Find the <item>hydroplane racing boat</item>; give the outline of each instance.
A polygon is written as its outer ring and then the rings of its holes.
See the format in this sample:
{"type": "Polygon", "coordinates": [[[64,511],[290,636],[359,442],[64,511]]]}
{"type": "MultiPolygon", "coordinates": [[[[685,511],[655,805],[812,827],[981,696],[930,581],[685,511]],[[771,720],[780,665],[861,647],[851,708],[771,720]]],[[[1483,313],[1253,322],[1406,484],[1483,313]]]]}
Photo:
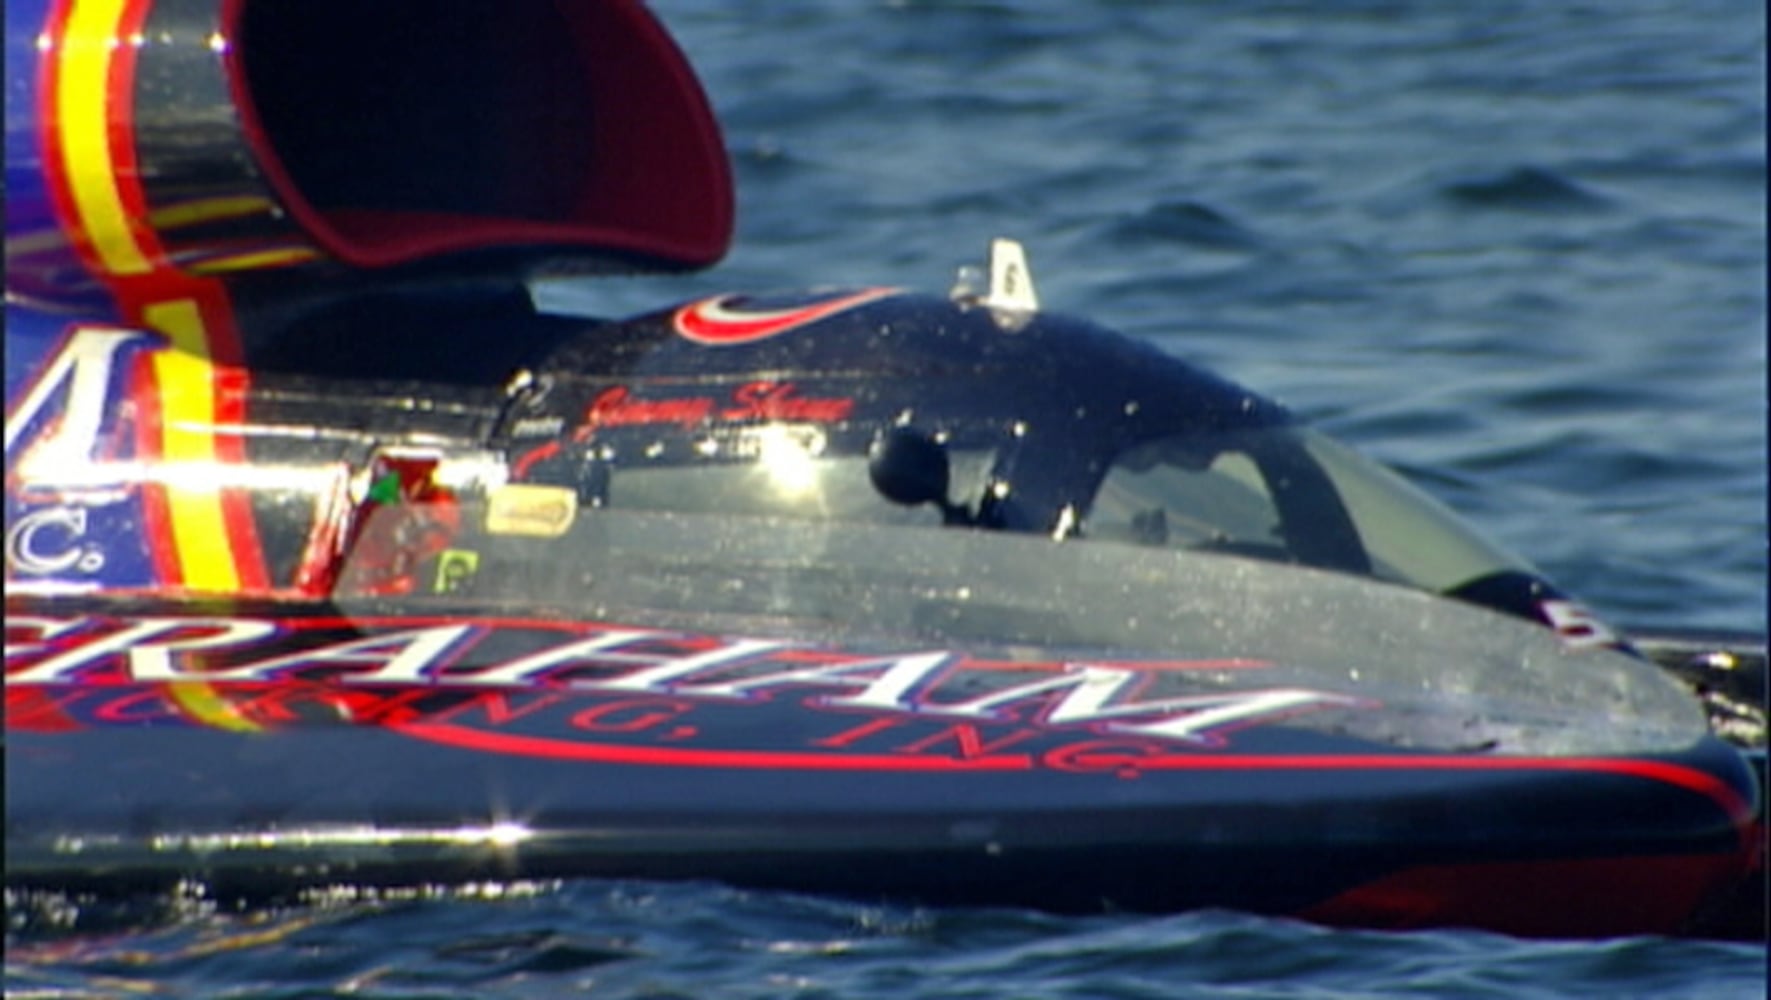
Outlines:
{"type": "Polygon", "coordinates": [[[414,4],[131,2],[8,5],[9,85],[36,92],[7,123],[6,852],[8,890],[116,895],[198,884],[217,897],[286,901],[322,889],[557,877],[684,878],[869,898],[1086,911],[1223,907],[1373,927],[1469,926],[1540,936],[1705,932],[1725,921],[1762,862],[1759,781],[1686,687],[1524,562],[1478,536],[1432,500],[1255,393],[1097,324],[1041,310],[1020,247],[1000,241],[988,272],[941,297],[879,287],[714,296],[617,321],[538,312],[526,283],[540,269],[695,268],[718,259],[731,233],[724,149],[698,86],[658,23],[636,2],[423,5],[425,34],[399,32],[414,4]]]}

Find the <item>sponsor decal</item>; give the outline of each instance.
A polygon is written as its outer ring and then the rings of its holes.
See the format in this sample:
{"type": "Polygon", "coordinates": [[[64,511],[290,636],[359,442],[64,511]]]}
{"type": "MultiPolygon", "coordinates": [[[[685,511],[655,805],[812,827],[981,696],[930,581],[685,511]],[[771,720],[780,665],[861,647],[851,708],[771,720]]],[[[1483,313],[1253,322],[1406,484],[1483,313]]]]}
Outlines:
{"type": "MultiPolygon", "coordinates": [[[[719,423],[748,425],[840,423],[854,414],[855,400],[844,397],[816,397],[804,395],[794,382],[754,381],[738,385],[728,397],[695,396],[652,399],[639,397],[631,386],[617,385],[601,390],[586,407],[581,423],[571,432],[570,441],[580,443],[593,439],[598,430],[666,425],[686,429],[719,423]]],[[[518,480],[528,477],[537,465],[562,455],[567,443],[557,438],[527,449],[511,461],[511,475],[518,480]]]]}
{"type": "Polygon", "coordinates": [[[692,397],[658,400],[644,400],[635,398],[632,390],[625,386],[617,386],[601,391],[586,409],[579,434],[601,428],[671,424],[686,428],[710,421],[713,417],[716,404],[712,397],[692,397]]]}
{"type": "Polygon", "coordinates": [[[88,528],[88,509],[78,506],[52,506],[25,512],[6,532],[6,564],[9,570],[29,576],[55,576],[69,574],[95,574],[105,565],[105,552],[86,537],[88,528]]]}
{"type": "Polygon", "coordinates": [[[134,432],[118,414],[125,412],[123,383],[135,352],[161,347],[161,339],[142,331],[95,325],[76,325],[8,409],[4,438],[8,485],[27,491],[55,492],[112,488],[139,474],[125,464],[127,438],[134,432]]]}
{"type": "Polygon", "coordinates": [[[600,392],[586,409],[580,435],[602,428],[642,425],[669,424],[687,428],[711,422],[783,421],[832,423],[846,419],[853,413],[854,400],[846,398],[819,398],[800,396],[798,387],[790,382],[755,381],[738,386],[725,405],[706,396],[652,400],[636,398],[631,388],[617,385],[600,392]]]}
{"type": "MultiPolygon", "coordinates": [[[[141,357],[162,349],[163,339],[147,332],[98,324],[77,324],[55,338],[17,382],[10,382],[5,434],[6,489],[5,508],[6,575],[9,582],[24,588],[140,587],[157,581],[143,527],[148,517],[141,494],[147,474],[138,449],[139,407],[130,399],[128,385],[141,357]]],[[[9,351],[18,346],[21,358],[31,353],[29,342],[8,332],[9,351]]]]}
{"type": "Polygon", "coordinates": [[[516,421],[511,432],[512,437],[549,437],[556,436],[563,432],[565,424],[563,416],[541,417],[523,418],[516,421]]]}
{"type": "Polygon", "coordinates": [[[1278,722],[1300,713],[1371,708],[1373,702],[1301,687],[1248,685],[1240,675],[1268,664],[1243,660],[1136,662],[1005,662],[981,660],[950,650],[858,653],[765,638],[725,637],[582,623],[473,619],[293,620],[187,617],[61,617],[9,616],[5,653],[9,727],[62,729],[81,718],[91,723],[217,724],[213,698],[201,720],[163,690],[199,684],[223,700],[241,723],[263,728],[320,722],[387,725],[413,736],[497,752],[673,765],[857,768],[1039,767],[1137,774],[1163,755],[1225,747],[1236,730],[1278,722]]]}
{"type": "Polygon", "coordinates": [[[846,398],[799,398],[794,384],[759,381],[739,386],[733,393],[733,405],[721,412],[720,419],[728,421],[768,420],[825,423],[836,422],[849,418],[854,408],[854,400],[846,398]]]}
{"type": "Polygon", "coordinates": [[[577,514],[577,497],[575,491],[561,487],[527,484],[507,484],[490,491],[487,496],[486,531],[492,534],[555,538],[563,536],[570,528],[577,514]]]}
{"type": "Polygon", "coordinates": [[[898,293],[895,288],[875,288],[831,298],[824,298],[786,308],[760,309],[747,305],[748,296],[722,295],[686,305],[678,309],[672,317],[672,327],[682,337],[705,345],[734,345],[754,342],[814,323],[841,312],[898,293]]]}

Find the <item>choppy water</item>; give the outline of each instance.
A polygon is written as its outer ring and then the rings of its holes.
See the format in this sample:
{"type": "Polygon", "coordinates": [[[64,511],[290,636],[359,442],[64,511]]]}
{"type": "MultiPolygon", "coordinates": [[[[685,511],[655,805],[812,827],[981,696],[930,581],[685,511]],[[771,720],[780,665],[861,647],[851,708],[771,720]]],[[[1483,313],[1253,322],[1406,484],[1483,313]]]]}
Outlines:
{"type": "Polygon", "coordinates": [[[1762,995],[1766,981],[1762,947],[1643,938],[1591,943],[1544,943],[1476,933],[1388,933],[1339,931],[1218,911],[1157,917],[1060,918],[1028,911],[889,908],[699,885],[581,883],[516,899],[358,904],[239,919],[191,916],[161,929],[15,948],[8,957],[8,987],[18,995],[77,996],[475,998],[619,997],[652,999],[1059,998],[1078,1000],[1424,997],[1459,997],[1522,1000],[1581,996],[1705,1000],[1762,995]]]}
{"type": "MultiPolygon", "coordinates": [[[[771,0],[767,5],[655,0],[710,89],[737,165],[741,234],[729,261],[704,276],[602,280],[565,297],[609,315],[716,291],[881,283],[939,290],[997,234],[1026,242],[1044,305],[1138,333],[1277,397],[1415,478],[1618,623],[1766,628],[1766,10],[1750,0],[1244,2],[771,0]]],[[[1765,995],[1765,947],[1659,940],[1545,944],[1471,933],[1344,933],[1226,913],[1073,919],[1026,912],[895,909],[699,886],[588,883],[497,899],[419,898],[234,916],[186,899],[124,916],[85,914],[85,933],[59,933],[46,910],[10,904],[6,989],[16,996],[719,997],[1725,997],[1765,995]]]]}

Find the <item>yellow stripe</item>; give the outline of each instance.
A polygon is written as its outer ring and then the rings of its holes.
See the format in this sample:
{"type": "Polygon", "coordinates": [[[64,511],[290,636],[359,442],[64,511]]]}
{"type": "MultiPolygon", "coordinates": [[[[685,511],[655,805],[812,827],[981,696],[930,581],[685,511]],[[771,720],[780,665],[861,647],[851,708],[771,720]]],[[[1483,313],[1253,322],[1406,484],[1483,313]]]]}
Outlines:
{"type": "Polygon", "coordinates": [[[187,299],[150,305],[143,311],[146,325],[169,336],[173,349],[152,354],[162,411],[162,463],[176,472],[165,483],[174,544],[185,586],[202,590],[234,591],[239,584],[222,509],[219,477],[222,472],[214,452],[215,381],[202,319],[196,303],[187,299]]]}
{"type": "Polygon", "coordinates": [[[68,15],[57,68],[56,111],[61,132],[63,167],[81,224],[105,267],[116,275],[147,273],[150,265],[130,226],[122,202],[109,142],[108,76],[115,47],[129,41],[116,37],[127,0],[75,0],[68,15]]]}
{"type": "Polygon", "coordinates": [[[261,727],[240,715],[230,703],[219,696],[211,685],[204,681],[171,682],[167,686],[168,695],[191,717],[212,727],[243,732],[258,731],[261,727]]]}
{"type": "Polygon", "coordinates": [[[267,198],[256,195],[232,195],[194,200],[149,213],[149,221],[157,229],[170,229],[220,220],[267,213],[272,210],[274,204],[267,198]]]}
{"type": "Polygon", "coordinates": [[[194,274],[207,274],[299,263],[315,259],[320,255],[310,248],[297,247],[268,250],[210,259],[191,264],[188,268],[194,274]]]}

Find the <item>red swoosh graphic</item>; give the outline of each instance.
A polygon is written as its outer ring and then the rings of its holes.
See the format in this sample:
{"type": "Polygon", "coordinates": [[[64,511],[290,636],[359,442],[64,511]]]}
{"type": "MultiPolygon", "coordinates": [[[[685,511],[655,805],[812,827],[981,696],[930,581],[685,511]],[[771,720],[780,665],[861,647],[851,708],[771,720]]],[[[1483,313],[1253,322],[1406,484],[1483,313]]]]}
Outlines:
{"type": "MultiPolygon", "coordinates": [[[[414,723],[388,727],[409,737],[462,748],[523,756],[634,765],[776,769],[984,772],[1033,770],[1037,762],[1026,754],[1003,754],[967,759],[881,754],[850,754],[815,752],[643,747],[488,732],[452,724],[414,723]]],[[[1252,770],[1490,771],[1499,772],[1559,771],[1617,775],[1679,787],[1713,801],[1745,837],[1756,813],[1751,803],[1718,777],[1685,765],[1624,758],[1536,758],[1346,754],[1316,755],[1207,755],[1177,754],[1154,757],[1121,757],[1097,761],[1103,771],[1123,766],[1153,770],[1247,771],[1252,770]]]]}
{"type": "Polygon", "coordinates": [[[874,288],[815,303],[781,310],[751,311],[729,308],[726,303],[740,296],[722,295],[680,307],[673,316],[673,326],[678,334],[690,340],[709,345],[725,345],[747,343],[771,337],[865,303],[898,293],[896,288],[874,288]]]}
{"type": "Polygon", "coordinates": [[[1019,754],[969,758],[921,757],[881,754],[843,754],[826,752],[665,748],[579,742],[555,738],[496,733],[452,724],[412,723],[388,726],[393,731],[430,742],[487,752],[603,763],[663,766],[771,769],[931,771],[982,771],[1031,770],[1032,758],[1019,754]]]}

